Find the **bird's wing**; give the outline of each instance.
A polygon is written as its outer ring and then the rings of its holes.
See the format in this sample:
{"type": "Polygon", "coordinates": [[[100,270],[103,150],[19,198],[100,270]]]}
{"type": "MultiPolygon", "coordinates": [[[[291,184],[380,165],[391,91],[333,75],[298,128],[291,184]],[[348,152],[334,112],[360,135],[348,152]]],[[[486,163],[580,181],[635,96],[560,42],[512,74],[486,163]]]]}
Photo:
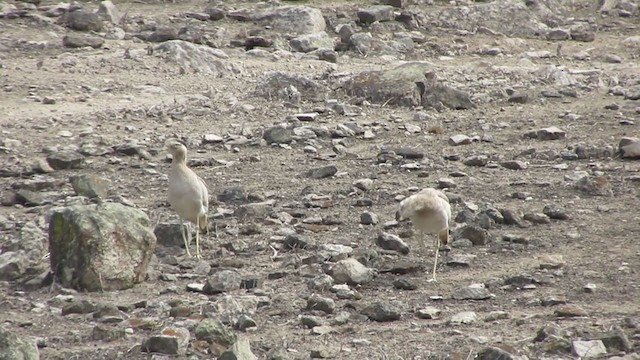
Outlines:
{"type": "Polygon", "coordinates": [[[199,182],[202,186],[201,188],[202,192],[202,201],[205,208],[206,209],[208,209],[208,201],[209,203],[208,195],[208,191],[206,183],[201,177],[196,175],[199,182]]]}

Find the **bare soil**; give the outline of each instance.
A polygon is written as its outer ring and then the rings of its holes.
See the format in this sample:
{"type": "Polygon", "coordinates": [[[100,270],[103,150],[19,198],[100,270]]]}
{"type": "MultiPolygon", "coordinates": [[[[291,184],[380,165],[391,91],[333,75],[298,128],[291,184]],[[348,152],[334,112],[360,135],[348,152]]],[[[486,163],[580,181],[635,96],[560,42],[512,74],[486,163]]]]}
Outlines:
{"type": "MultiPolygon", "coordinates": [[[[44,148],[89,142],[116,144],[135,138],[153,152],[152,160],[116,155],[89,158],[83,169],[55,171],[49,175],[62,181],[77,173],[95,173],[112,181],[111,190],[145,210],[154,222],[177,220],[166,201],[168,163],[163,141],[172,136],[187,141],[190,158],[215,159],[220,165],[193,168],[207,182],[211,196],[211,213],[227,205],[214,202],[223,189],[234,186],[276,201],[276,207],[303,200],[303,190],[332,197],[332,207],[300,209],[308,216],[341,218],[343,224],[298,230],[315,243],[345,244],[358,250],[376,247],[374,241],[384,222],[394,219],[398,194],[409,195],[408,189],[435,186],[438,179],[460,170],[468,176],[454,178],[457,187],[451,190],[467,202],[537,214],[550,203],[566,210],[571,220],[519,227],[497,225],[490,230],[496,241],[486,246],[451,249],[477,256],[469,268],[439,267],[437,283],[427,283],[433,255],[432,240],[407,239],[413,250],[407,256],[382,252],[379,264],[403,260],[424,264],[425,271],[406,275],[381,274],[372,282],[357,288],[362,300],[336,300],[336,310],[354,313],[375,301],[401,304],[402,319],[391,322],[356,321],[334,326],[334,332],[314,336],[298,320],[310,291],[294,260],[312,255],[309,249],[280,254],[276,262],[268,243],[280,226],[260,221],[225,219],[201,241],[204,259],[218,268],[238,258],[241,273],[264,277],[279,270],[288,274],[280,279],[266,279],[262,287],[272,301],[253,316],[259,326],[246,333],[259,359],[275,346],[287,348],[292,357],[308,358],[310,350],[326,344],[335,350],[335,359],[384,359],[469,358],[486,345],[497,345],[532,358],[573,358],[570,354],[548,355],[532,339],[544,324],[556,323],[588,338],[640,317],[640,244],[639,183],[624,180],[640,171],[640,162],[614,159],[554,160],[522,157],[530,166],[518,172],[501,167],[471,167],[443,156],[483,154],[510,160],[530,149],[560,151],[575,143],[614,147],[622,136],[638,135],[638,125],[620,125],[619,118],[637,118],[640,106],[600,91],[580,91],[580,95],[514,105],[504,100],[481,104],[474,110],[434,112],[427,124],[414,120],[415,109],[380,106],[363,106],[364,115],[350,119],[332,113],[317,120],[330,128],[353,119],[365,128],[377,128],[375,139],[350,138],[349,152],[359,155],[330,158],[304,152],[302,142],[289,147],[201,145],[203,134],[250,134],[258,138],[264,128],[285,121],[291,114],[323,107],[323,103],[305,103],[297,108],[255,97],[252,92],[266,70],[286,71],[316,78],[335,66],[337,73],[390,68],[397,63],[373,54],[365,57],[350,53],[335,65],[305,57],[276,60],[242,56],[241,48],[224,48],[231,60],[243,63],[243,73],[216,78],[180,72],[177,67],[145,52],[149,44],[135,40],[108,40],[101,49],[66,49],[60,44],[65,29],[55,26],[41,27],[26,19],[0,19],[0,41],[11,49],[0,53],[0,138],[18,139],[22,145],[0,156],[0,166],[30,163],[45,156],[44,148]],[[376,156],[382,146],[404,146],[422,150],[428,158],[420,172],[377,164],[376,156]],[[578,170],[600,170],[613,187],[613,196],[588,196],[576,190],[564,176],[578,170]],[[495,297],[480,301],[458,301],[450,298],[455,289],[474,283],[487,283],[495,297]],[[586,310],[587,317],[557,318],[554,306],[541,306],[541,300],[555,297],[586,310]],[[525,131],[555,125],[567,131],[567,138],[548,142],[522,138],[525,131]],[[520,274],[529,274],[549,280],[527,290],[503,287],[503,279],[520,274]],[[455,147],[448,145],[450,135],[490,135],[494,141],[455,147]],[[337,176],[316,180],[297,176],[309,169],[330,164],[338,166],[337,176]],[[463,311],[475,311],[481,318],[471,325],[449,325],[450,316],[463,311]],[[413,311],[432,305],[442,310],[439,320],[420,320],[413,311]],[[539,269],[547,255],[561,255],[566,263],[558,270],[539,269]],[[416,281],[418,290],[396,290],[391,282],[402,275],[416,281]],[[368,194],[351,190],[354,179],[374,178],[373,188],[368,194]],[[377,213],[382,221],[376,226],[359,225],[364,209],[377,213]],[[504,233],[528,237],[528,245],[500,241],[504,233]],[[486,322],[481,319],[493,310],[506,311],[510,318],[486,322]],[[240,235],[239,229],[257,222],[260,234],[240,235]],[[353,207],[354,200],[364,197],[374,200],[371,207],[353,207]],[[408,135],[404,123],[420,125],[424,131],[408,135]],[[55,97],[55,105],[36,102],[35,97],[55,97]],[[530,194],[526,201],[508,196],[516,191],[530,194]],[[442,125],[444,134],[430,134],[428,127],[442,125]],[[611,103],[624,104],[617,112],[604,108],[611,103]],[[230,243],[244,251],[231,252],[221,246],[230,243]],[[593,294],[582,289],[588,282],[597,285],[593,294]],[[551,167],[563,161],[569,167],[564,171],[551,167]],[[579,114],[578,121],[562,116],[567,113],[579,114]],[[73,137],[59,137],[59,131],[71,131],[73,137]],[[89,127],[94,131],[83,137],[77,135],[89,127]],[[49,44],[42,49],[36,42],[49,44]]],[[[15,281],[2,284],[0,322],[17,334],[41,338],[41,359],[79,359],[150,358],[136,346],[156,331],[136,330],[124,340],[97,343],[89,338],[96,323],[90,315],[60,316],[56,295],[69,292],[55,287],[23,292],[15,281]]],[[[638,73],[638,54],[621,42],[638,31],[639,18],[604,18],[590,12],[584,14],[604,24],[593,42],[562,42],[562,57],[531,60],[574,69],[598,69],[612,77],[638,73]],[[588,48],[592,60],[578,62],[569,55],[588,48]],[[620,64],[604,63],[604,55],[614,53],[624,59],[620,64]]],[[[425,33],[430,42],[445,46],[462,43],[469,47],[450,58],[426,57],[420,46],[404,60],[424,60],[470,73],[468,64],[517,65],[522,52],[531,50],[556,52],[558,43],[537,39],[516,39],[480,34],[461,36],[453,30],[433,29],[425,33]],[[479,56],[472,50],[496,44],[513,56],[479,56]]],[[[126,291],[74,294],[95,303],[130,304],[145,300],[152,304],[179,299],[195,308],[211,299],[185,290],[188,283],[204,282],[205,276],[180,277],[174,282],[165,282],[154,277],[126,291]],[[164,291],[174,285],[178,292],[164,291]]],[[[117,2],[131,19],[186,21],[180,14],[185,11],[199,11],[207,5],[201,1],[170,3],[117,2]]],[[[46,206],[33,208],[17,206],[0,207],[0,213],[16,224],[0,233],[0,239],[14,237],[25,223],[35,221],[46,231],[46,206]]],[[[159,248],[155,271],[191,274],[195,260],[185,257],[182,249],[159,248]],[[171,266],[163,259],[177,254],[181,266],[171,266]]],[[[159,316],[166,326],[181,322],[152,307],[123,314],[127,317],[159,316]]],[[[225,19],[207,26],[222,26],[234,35],[253,26],[225,19]]],[[[351,9],[355,6],[314,0],[310,6],[351,9]]],[[[57,205],[73,193],[70,184],[56,190],[57,205]]],[[[8,192],[15,177],[0,179],[0,192],[8,192]]],[[[331,140],[321,140],[320,154],[331,152],[331,140]]],[[[212,357],[190,347],[191,359],[212,357]]],[[[639,350],[640,340],[633,329],[626,332],[639,350]]],[[[454,203],[454,215],[466,206],[454,203]]],[[[389,231],[397,234],[410,225],[389,231]]],[[[325,315],[327,325],[334,315],[325,315]]]]}

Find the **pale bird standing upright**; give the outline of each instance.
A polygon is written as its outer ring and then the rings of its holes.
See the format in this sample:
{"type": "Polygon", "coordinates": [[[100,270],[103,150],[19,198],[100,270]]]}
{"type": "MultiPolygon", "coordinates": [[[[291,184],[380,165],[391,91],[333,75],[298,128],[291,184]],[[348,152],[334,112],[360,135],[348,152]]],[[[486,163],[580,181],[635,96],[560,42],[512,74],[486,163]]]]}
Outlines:
{"type": "Polygon", "coordinates": [[[208,220],[207,216],[208,206],[208,190],[205,182],[194,171],[187,167],[186,161],[187,153],[187,149],[182,143],[175,141],[171,141],[167,143],[167,149],[172,156],[171,171],[169,176],[168,197],[168,201],[180,218],[181,232],[185,245],[187,255],[191,256],[189,248],[191,240],[191,232],[186,230],[184,223],[185,219],[196,225],[196,257],[200,258],[199,241],[199,233],[201,229],[203,230],[207,229],[208,220]]]}
{"type": "Polygon", "coordinates": [[[430,234],[437,234],[436,241],[436,248],[432,280],[436,281],[436,270],[440,243],[447,244],[449,237],[449,222],[451,219],[451,208],[448,198],[442,191],[431,188],[425,188],[419,192],[406,198],[400,202],[398,211],[396,213],[396,219],[399,221],[406,219],[410,219],[412,223],[419,231],[421,240],[425,233],[430,234]]]}

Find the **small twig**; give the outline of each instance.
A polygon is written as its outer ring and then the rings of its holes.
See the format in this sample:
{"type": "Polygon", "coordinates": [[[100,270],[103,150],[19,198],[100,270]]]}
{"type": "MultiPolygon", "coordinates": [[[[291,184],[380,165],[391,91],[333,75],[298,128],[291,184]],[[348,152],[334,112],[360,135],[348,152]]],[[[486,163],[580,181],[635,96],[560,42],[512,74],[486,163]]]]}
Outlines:
{"type": "Polygon", "coordinates": [[[102,277],[101,273],[98,273],[100,286],[101,292],[104,292],[104,289],[102,277]]]}
{"type": "Polygon", "coordinates": [[[270,258],[273,262],[278,255],[278,251],[271,245],[268,246],[273,250],[274,253],[270,258]]]}

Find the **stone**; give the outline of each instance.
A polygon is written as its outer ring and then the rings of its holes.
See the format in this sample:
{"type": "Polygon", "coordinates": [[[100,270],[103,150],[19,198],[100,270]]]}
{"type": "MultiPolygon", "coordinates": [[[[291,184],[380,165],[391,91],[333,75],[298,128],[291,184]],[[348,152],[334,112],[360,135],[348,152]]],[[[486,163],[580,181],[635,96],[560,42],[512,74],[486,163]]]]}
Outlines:
{"type": "Polygon", "coordinates": [[[323,48],[326,49],[333,49],[335,45],[333,40],[326,32],[322,31],[321,32],[301,35],[292,39],[291,39],[289,43],[293,51],[306,53],[323,48]]]}
{"type": "Polygon", "coordinates": [[[627,159],[640,159],[640,139],[634,138],[623,138],[619,143],[618,148],[619,146],[619,152],[622,158],[627,159]]]}
{"type": "Polygon", "coordinates": [[[249,316],[254,315],[261,301],[257,296],[251,295],[245,295],[241,296],[237,295],[224,294],[223,296],[218,296],[214,302],[206,304],[203,308],[203,315],[213,318],[217,318],[222,323],[229,326],[234,326],[242,315],[249,316]]]}
{"type": "Polygon", "coordinates": [[[359,179],[353,182],[353,186],[363,191],[370,191],[373,185],[373,180],[368,178],[363,178],[365,179],[359,179]]]}
{"type": "Polygon", "coordinates": [[[338,171],[337,167],[334,165],[330,165],[322,167],[321,167],[308,170],[303,175],[306,177],[314,179],[322,179],[330,177],[336,174],[338,171]]]}
{"type": "Polygon", "coordinates": [[[546,224],[550,223],[550,219],[546,214],[542,213],[528,213],[523,216],[523,219],[528,221],[534,224],[546,224]]]}
{"type": "Polygon", "coordinates": [[[513,360],[516,358],[512,354],[500,348],[496,347],[486,347],[477,352],[474,358],[476,360],[513,360]]]}
{"type": "Polygon", "coordinates": [[[409,279],[403,278],[399,278],[401,279],[397,279],[392,282],[393,286],[397,289],[404,290],[416,290],[418,287],[417,283],[409,279]]]}
{"type": "Polygon", "coordinates": [[[321,274],[314,277],[307,282],[307,286],[310,290],[321,291],[325,291],[330,289],[334,284],[333,278],[329,275],[325,274],[321,274]]]}
{"type": "Polygon", "coordinates": [[[29,260],[26,255],[25,252],[21,251],[13,252],[15,251],[8,251],[6,252],[0,253],[0,280],[7,281],[12,281],[20,278],[24,275],[26,271],[28,266],[29,260]]]}
{"type": "Polygon", "coordinates": [[[204,340],[212,344],[216,344],[226,348],[232,345],[237,340],[236,335],[217,319],[211,318],[205,318],[196,325],[194,334],[197,340],[204,340]]]}
{"type": "Polygon", "coordinates": [[[376,238],[376,244],[382,248],[382,249],[396,251],[404,255],[409,254],[410,250],[409,246],[398,236],[390,233],[382,232],[376,238]]]}
{"type": "Polygon", "coordinates": [[[172,327],[167,327],[162,330],[160,335],[154,335],[148,338],[142,343],[141,350],[142,352],[158,353],[168,355],[184,355],[186,352],[190,338],[189,330],[184,328],[172,327]]]}
{"type": "Polygon", "coordinates": [[[81,299],[83,300],[75,300],[70,303],[63,306],[60,313],[64,316],[70,314],[86,314],[91,313],[97,310],[97,306],[91,302],[87,300],[81,299]]]}
{"type": "Polygon", "coordinates": [[[110,1],[106,0],[107,1],[101,1],[96,14],[102,18],[106,21],[108,21],[113,24],[116,25],[120,24],[121,18],[122,20],[122,15],[117,7],[110,1]]]}
{"type": "Polygon", "coordinates": [[[527,168],[527,166],[524,162],[516,160],[507,160],[509,161],[504,161],[500,162],[500,165],[505,168],[511,170],[523,170],[527,168]]]}
{"type": "Polygon", "coordinates": [[[97,49],[101,47],[104,43],[104,39],[100,37],[93,36],[81,34],[68,34],[63,37],[62,42],[63,46],[69,48],[76,48],[89,47],[97,49]]]}
{"type": "Polygon", "coordinates": [[[316,310],[321,311],[328,314],[333,314],[335,309],[335,303],[332,298],[323,297],[316,294],[312,294],[307,300],[306,310],[316,310]]]}
{"type": "Polygon", "coordinates": [[[303,6],[283,6],[272,9],[269,9],[251,16],[251,19],[257,23],[270,26],[272,30],[281,33],[302,34],[317,33],[326,30],[326,24],[321,10],[313,7],[303,6]]]}
{"type": "Polygon", "coordinates": [[[491,294],[489,290],[484,287],[474,286],[470,286],[466,287],[459,288],[453,292],[453,296],[452,294],[453,299],[460,300],[483,300],[491,298],[491,294]]]}
{"type": "Polygon", "coordinates": [[[160,54],[167,61],[175,64],[185,71],[200,74],[214,76],[221,76],[228,73],[236,73],[241,71],[236,64],[225,61],[229,57],[222,50],[203,45],[198,45],[187,41],[170,39],[153,47],[153,54],[160,54]]]}
{"type": "Polygon", "coordinates": [[[475,225],[465,225],[460,228],[455,230],[453,238],[456,239],[462,239],[462,238],[470,240],[475,246],[484,245],[488,244],[491,240],[491,235],[487,230],[475,225]]]}
{"type": "Polygon", "coordinates": [[[374,225],[378,224],[379,220],[378,215],[372,212],[368,211],[364,211],[360,216],[360,223],[364,225],[374,225]]]}
{"type": "Polygon", "coordinates": [[[218,360],[256,360],[259,358],[252,352],[249,340],[244,337],[240,337],[232,346],[221,354],[218,358],[218,360]]]}
{"type": "Polygon", "coordinates": [[[607,349],[601,340],[573,340],[572,343],[572,353],[582,359],[594,358],[599,357],[607,353],[607,349]]]}
{"type": "Polygon", "coordinates": [[[98,32],[102,31],[103,27],[102,21],[98,15],[94,13],[85,10],[79,9],[78,10],[70,11],[64,13],[59,19],[59,23],[73,30],[80,31],[89,31],[98,32]]]}
{"type": "Polygon", "coordinates": [[[104,290],[105,291],[127,289],[144,280],[151,257],[155,252],[156,238],[150,227],[150,221],[146,214],[140,210],[117,203],[104,203],[93,205],[78,205],[53,209],[49,226],[49,242],[51,267],[57,279],[64,286],[90,291],[104,290]]]}
{"type": "Polygon", "coordinates": [[[80,169],[84,165],[85,157],[79,153],[72,151],[58,151],[48,155],[46,159],[49,165],[55,170],[76,169],[80,169]]]}
{"type": "Polygon", "coordinates": [[[554,314],[558,317],[584,317],[588,316],[588,314],[585,310],[580,307],[576,305],[565,305],[557,307],[554,311],[554,314]]]}
{"type": "Polygon", "coordinates": [[[466,135],[462,134],[458,134],[451,136],[448,141],[449,145],[454,146],[467,145],[472,143],[472,139],[466,135]]]}
{"type": "Polygon", "coordinates": [[[394,20],[394,7],[387,5],[377,5],[366,9],[361,9],[357,11],[357,16],[359,21],[364,24],[371,24],[377,21],[379,22],[390,21],[394,20]]]}
{"type": "Polygon", "coordinates": [[[242,280],[241,275],[237,271],[231,270],[221,270],[207,277],[205,285],[202,292],[208,295],[213,295],[230,291],[240,289],[242,280]]]}
{"type": "Polygon", "coordinates": [[[566,137],[566,133],[562,130],[554,126],[546,128],[544,128],[536,131],[536,137],[540,140],[557,140],[562,139],[566,137]]]}
{"type": "Polygon", "coordinates": [[[551,219],[558,220],[569,220],[570,216],[563,210],[559,208],[554,205],[546,205],[543,209],[543,213],[551,219]]]}
{"type": "MultiPolygon", "coordinates": [[[[158,223],[154,229],[154,234],[157,240],[157,244],[168,247],[177,247],[184,248],[184,241],[182,237],[182,230],[181,226],[179,222],[173,223],[158,223]]],[[[191,231],[190,227],[186,225],[187,231],[191,231]]]]}
{"type": "Polygon", "coordinates": [[[479,167],[483,167],[487,165],[489,161],[489,158],[485,155],[473,155],[463,160],[463,164],[467,166],[479,167]]]}
{"type": "Polygon", "coordinates": [[[36,345],[35,341],[29,341],[26,339],[18,336],[11,331],[5,329],[4,327],[0,326],[0,358],[4,360],[36,360],[40,359],[38,348],[36,345]]]}
{"type": "Polygon", "coordinates": [[[337,262],[331,269],[330,275],[333,277],[336,283],[345,283],[351,285],[359,285],[367,283],[373,280],[373,271],[365,266],[357,260],[353,258],[348,258],[337,262]]]}
{"type": "Polygon", "coordinates": [[[290,144],[293,140],[293,134],[292,130],[279,126],[274,126],[265,130],[263,134],[263,139],[269,144],[290,144]]]}
{"type": "Polygon", "coordinates": [[[100,198],[105,199],[108,194],[108,187],[110,182],[106,179],[93,174],[85,174],[81,175],[74,175],[69,178],[69,180],[73,188],[76,195],[91,198],[100,198]]]}
{"type": "MultiPolygon", "coordinates": [[[[476,255],[470,254],[457,253],[449,255],[444,262],[449,266],[454,267],[470,267],[472,262],[476,257],[476,255]]],[[[462,245],[459,242],[457,245],[458,246],[462,245]]],[[[471,247],[473,244],[471,242],[471,247]]]]}
{"type": "Polygon", "coordinates": [[[126,333],[125,329],[114,326],[102,324],[97,324],[93,329],[90,338],[95,341],[100,341],[109,342],[118,340],[126,338],[126,333]]]}
{"type": "Polygon", "coordinates": [[[322,324],[322,319],[316,316],[306,315],[301,315],[300,317],[300,321],[302,325],[308,328],[312,328],[323,325],[322,324]]]}
{"type": "MultiPolygon", "coordinates": [[[[419,106],[432,107],[437,104],[452,109],[466,109],[475,107],[466,93],[448,86],[436,83],[427,79],[424,74],[433,70],[430,65],[424,62],[415,61],[406,63],[385,71],[364,71],[348,79],[344,84],[343,89],[347,95],[362,97],[374,103],[408,107],[419,106]]],[[[351,43],[354,39],[356,34],[351,37],[351,43]]]]}
{"type": "Polygon", "coordinates": [[[471,324],[477,321],[478,317],[476,313],[471,311],[467,311],[465,312],[461,312],[454,315],[450,318],[449,322],[453,324],[471,324]]]}
{"type": "Polygon", "coordinates": [[[380,302],[376,302],[364,308],[360,313],[366,316],[370,319],[374,321],[381,322],[385,322],[399,320],[401,316],[401,312],[400,309],[393,305],[385,303],[380,302]]]}
{"type": "Polygon", "coordinates": [[[427,307],[420,309],[416,311],[416,316],[417,316],[422,319],[437,319],[441,311],[435,307],[427,306],[427,307]]]}

